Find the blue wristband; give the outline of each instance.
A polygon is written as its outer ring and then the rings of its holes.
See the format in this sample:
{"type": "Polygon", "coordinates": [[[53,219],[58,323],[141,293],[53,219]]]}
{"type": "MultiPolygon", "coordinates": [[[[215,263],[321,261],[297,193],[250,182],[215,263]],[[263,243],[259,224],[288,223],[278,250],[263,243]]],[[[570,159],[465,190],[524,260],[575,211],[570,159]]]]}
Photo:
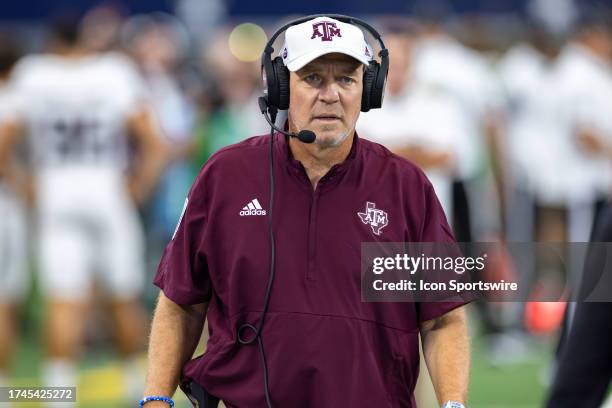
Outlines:
{"type": "Polygon", "coordinates": [[[166,402],[169,406],[170,408],[174,408],[174,402],[171,398],[163,396],[149,396],[144,398],[139,401],[139,407],[143,407],[146,403],[153,401],[161,401],[166,402]]]}

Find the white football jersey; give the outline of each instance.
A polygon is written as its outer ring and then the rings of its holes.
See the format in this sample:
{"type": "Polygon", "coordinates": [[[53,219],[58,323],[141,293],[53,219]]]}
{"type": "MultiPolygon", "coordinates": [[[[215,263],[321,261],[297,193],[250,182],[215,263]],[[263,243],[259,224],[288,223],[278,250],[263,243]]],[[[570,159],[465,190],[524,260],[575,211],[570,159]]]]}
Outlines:
{"type": "Polygon", "coordinates": [[[33,162],[38,171],[71,166],[105,168],[123,170],[127,162],[127,142],[125,125],[128,117],[140,106],[144,93],[142,81],[135,67],[128,58],[116,53],[107,53],[75,58],[67,58],[56,55],[34,55],[23,58],[15,68],[12,78],[12,87],[18,101],[16,114],[23,120],[27,127],[33,162]]]}
{"type": "Polygon", "coordinates": [[[412,145],[449,154],[453,163],[453,170],[433,168],[425,169],[425,173],[434,187],[435,192],[443,207],[450,222],[452,214],[452,181],[455,176],[464,172],[464,168],[471,166],[477,159],[473,150],[468,149],[470,137],[474,130],[470,121],[466,119],[463,111],[455,99],[431,86],[412,84],[400,95],[386,97],[383,108],[362,113],[357,124],[357,130],[362,137],[382,144],[391,150],[412,145]]]}
{"type": "MultiPolygon", "coordinates": [[[[525,135],[524,164],[529,170],[527,174],[531,188],[541,202],[556,205],[568,205],[591,202],[599,197],[607,195],[611,184],[610,165],[605,157],[594,155],[586,151],[577,140],[578,129],[589,128],[605,139],[605,143],[612,144],[612,76],[605,62],[577,44],[571,43],[565,46],[548,75],[540,81],[538,92],[532,96],[529,115],[538,119],[538,126],[532,128],[530,133],[525,135]]],[[[530,131],[526,128],[517,128],[522,131],[530,131]]]]}
{"type": "Polygon", "coordinates": [[[451,37],[443,35],[419,39],[412,53],[411,75],[414,83],[430,88],[434,88],[456,99],[463,110],[465,120],[470,121],[473,132],[470,137],[465,140],[467,150],[475,153],[476,160],[465,162],[459,174],[460,179],[469,180],[480,176],[486,155],[485,136],[483,132],[483,125],[490,113],[500,110],[502,105],[502,95],[501,88],[493,74],[487,60],[476,52],[466,47],[451,37]]]}

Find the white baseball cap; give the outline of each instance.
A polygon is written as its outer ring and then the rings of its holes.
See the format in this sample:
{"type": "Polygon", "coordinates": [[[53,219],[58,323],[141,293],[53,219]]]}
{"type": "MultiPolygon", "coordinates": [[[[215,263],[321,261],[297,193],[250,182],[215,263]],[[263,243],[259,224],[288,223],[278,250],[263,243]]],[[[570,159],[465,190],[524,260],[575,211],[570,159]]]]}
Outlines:
{"type": "Polygon", "coordinates": [[[285,42],[279,53],[289,71],[297,71],[315,59],[323,55],[331,53],[341,53],[352,57],[366,65],[372,60],[372,48],[368,45],[360,28],[356,26],[327,17],[320,17],[289,27],[285,33],[285,42]]]}

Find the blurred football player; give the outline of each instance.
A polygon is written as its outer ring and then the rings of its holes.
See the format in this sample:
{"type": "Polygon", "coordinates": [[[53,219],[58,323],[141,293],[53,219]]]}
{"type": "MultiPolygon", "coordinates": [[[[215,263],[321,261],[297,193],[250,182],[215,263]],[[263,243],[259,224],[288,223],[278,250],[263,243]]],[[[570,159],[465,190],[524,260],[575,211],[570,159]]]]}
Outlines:
{"type": "Polygon", "coordinates": [[[126,363],[126,387],[135,394],[140,390],[130,390],[130,382],[139,376],[134,374],[146,334],[146,317],[140,298],[144,283],[143,238],[136,207],[144,202],[154,188],[165,161],[165,149],[149,110],[144,103],[140,78],[127,58],[116,53],[100,54],[89,53],[80,45],[77,21],[65,19],[54,26],[50,53],[29,56],[21,60],[15,68],[11,81],[19,106],[15,113],[17,119],[4,127],[4,137],[0,146],[0,163],[8,158],[20,138],[27,137],[35,178],[36,206],[38,211],[39,231],[40,286],[46,300],[45,335],[47,360],[43,368],[43,381],[50,386],[74,386],[77,382],[75,368],[87,316],[84,309],[90,299],[93,274],[110,298],[110,312],[113,318],[118,350],[126,363]]]}

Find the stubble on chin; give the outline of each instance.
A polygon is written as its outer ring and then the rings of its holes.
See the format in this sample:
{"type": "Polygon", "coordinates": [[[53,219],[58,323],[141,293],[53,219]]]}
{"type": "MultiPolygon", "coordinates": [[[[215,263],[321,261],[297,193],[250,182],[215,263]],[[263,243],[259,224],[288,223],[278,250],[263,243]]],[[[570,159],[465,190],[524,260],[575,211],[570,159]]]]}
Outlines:
{"type": "Polygon", "coordinates": [[[316,139],[315,143],[322,149],[332,148],[340,146],[348,137],[349,133],[345,131],[340,133],[335,137],[319,138],[316,139]]]}

